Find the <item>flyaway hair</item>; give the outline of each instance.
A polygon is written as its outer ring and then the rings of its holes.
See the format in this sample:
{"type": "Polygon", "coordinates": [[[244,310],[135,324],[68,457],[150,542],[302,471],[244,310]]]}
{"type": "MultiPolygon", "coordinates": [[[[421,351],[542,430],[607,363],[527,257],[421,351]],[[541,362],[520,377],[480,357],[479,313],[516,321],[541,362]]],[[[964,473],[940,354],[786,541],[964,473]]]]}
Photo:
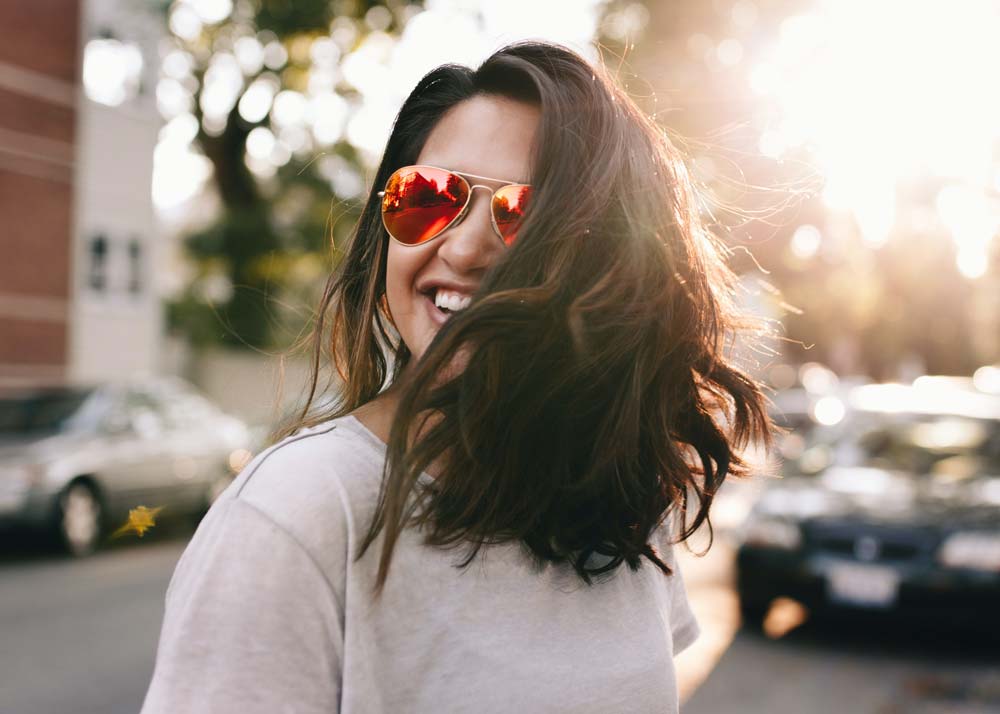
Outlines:
{"type": "Polygon", "coordinates": [[[430,545],[466,548],[462,566],[469,564],[484,545],[518,541],[540,562],[568,563],[586,583],[624,563],[634,571],[644,556],[668,575],[671,571],[649,543],[651,533],[674,511],[683,541],[708,519],[712,499],[727,476],[746,470],[738,454],[748,443],[769,441],[770,425],[759,385],[729,362],[726,344],[743,329],[732,304],[735,279],[725,263],[725,249],[703,228],[684,162],[664,133],[599,69],[566,48],[544,43],[519,43],[499,50],[476,69],[447,65],[425,75],[402,106],[353,239],[325,291],[316,330],[312,394],[293,429],[347,414],[375,398],[386,384],[397,384],[402,395],[392,428],[378,506],[357,557],[376,544],[381,555],[376,590],[384,584],[402,528],[419,527],[430,545]],[[515,244],[490,268],[468,308],[451,316],[418,361],[394,332],[385,302],[387,235],[381,223],[377,192],[395,169],[415,162],[431,129],[449,108],[483,93],[537,103],[542,114],[534,151],[532,206],[515,244]],[[309,410],[325,358],[331,359],[344,380],[339,401],[327,410],[309,410]],[[431,484],[418,479],[433,463],[439,472],[431,484]],[[594,553],[605,556],[598,567],[589,564],[594,553]]]}

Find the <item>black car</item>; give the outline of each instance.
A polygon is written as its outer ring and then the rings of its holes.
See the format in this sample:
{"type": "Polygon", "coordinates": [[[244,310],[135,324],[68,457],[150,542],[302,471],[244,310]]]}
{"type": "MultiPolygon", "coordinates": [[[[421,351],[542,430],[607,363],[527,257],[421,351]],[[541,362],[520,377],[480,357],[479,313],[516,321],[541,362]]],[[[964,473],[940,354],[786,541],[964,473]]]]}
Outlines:
{"type": "Polygon", "coordinates": [[[739,598],[746,623],[759,624],[773,598],[784,596],[801,602],[813,611],[871,611],[898,615],[1000,623],[1000,411],[1000,397],[968,391],[898,385],[868,385],[851,391],[841,422],[816,430],[805,441],[792,435],[781,478],[767,484],[744,525],[737,560],[739,598]]]}
{"type": "Polygon", "coordinates": [[[72,554],[85,555],[94,550],[109,527],[123,522],[135,507],[162,508],[164,517],[201,514],[249,457],[250,437],[245,423],[219,410],[182,380],[166,378],[126,384],[30,387],[0,391],[0,524],[10,531],[50,533],[72,554]]]}

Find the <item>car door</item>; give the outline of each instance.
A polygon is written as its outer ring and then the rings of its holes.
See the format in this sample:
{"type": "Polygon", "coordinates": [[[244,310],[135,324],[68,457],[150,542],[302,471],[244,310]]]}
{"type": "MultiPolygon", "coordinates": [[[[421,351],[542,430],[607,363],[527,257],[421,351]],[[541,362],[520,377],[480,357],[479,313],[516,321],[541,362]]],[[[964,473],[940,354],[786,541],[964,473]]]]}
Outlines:
{"type": "Polygon", "coordinates": [[[165,450],[160,440],[163,430],[162,416],[148,395],[135,388],[120,388],[117,392],[101,429],[100,459],[96,470],[109,507],[115,517],[138,505],[155,506],[158,482],[163,478],[165,450]]]}
{"type": "Polygon", "coordinates": [[[166,459],[170,465],[170,472],[167,477],[170,500],[187,509],[195,509],[204,505],[213,483],[226,474],[226,463],[227,451],[219,433],[217,423],[218,411],[202,397],[180,384],[165,381],[157,385],[155,392],[164,420],[165,427],[163,437],[166,459]]]}

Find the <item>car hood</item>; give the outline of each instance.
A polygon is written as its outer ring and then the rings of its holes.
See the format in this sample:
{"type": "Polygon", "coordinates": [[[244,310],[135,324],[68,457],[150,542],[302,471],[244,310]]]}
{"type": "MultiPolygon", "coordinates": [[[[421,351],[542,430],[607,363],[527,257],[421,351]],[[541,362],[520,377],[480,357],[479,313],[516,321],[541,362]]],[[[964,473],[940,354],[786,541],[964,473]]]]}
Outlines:
{"type": "Polygon", "coordinates": [[[867,467],[833,467],[817,476],[805,477],[785,477],[767,487],[757,505],[757,511],[764,514],[788,517],[798,520],[840,518],[890,525],[901,524],[940,526],[960,525],[964,526],[995,525],[1000,521],[1000,475],[983,474],[962,478],[947,478],[867,467]]]}

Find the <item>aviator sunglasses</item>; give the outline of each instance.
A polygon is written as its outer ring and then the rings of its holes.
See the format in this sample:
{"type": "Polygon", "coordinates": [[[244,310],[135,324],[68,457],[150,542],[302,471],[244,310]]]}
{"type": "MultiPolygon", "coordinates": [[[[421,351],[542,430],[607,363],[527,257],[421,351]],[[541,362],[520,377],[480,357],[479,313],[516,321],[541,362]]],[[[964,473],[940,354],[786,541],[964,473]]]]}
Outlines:
{"type": "Polygon", "coordinates": [[[441,168],[423,165],[401,167],[389,177],[384,190],[379,192],[383,224],[390,236],[402,245],[415,246],[428,242],[462,220],[471,202],[473,191],[479,187],[491,193],[491,222],[494,232],[508,246],[513,244],[530,200],[532,186],[470,174],[462,174],[441,168]],[[469,179],[504,184],[496,190],[477,183],[470,183],[469,179]]]}

